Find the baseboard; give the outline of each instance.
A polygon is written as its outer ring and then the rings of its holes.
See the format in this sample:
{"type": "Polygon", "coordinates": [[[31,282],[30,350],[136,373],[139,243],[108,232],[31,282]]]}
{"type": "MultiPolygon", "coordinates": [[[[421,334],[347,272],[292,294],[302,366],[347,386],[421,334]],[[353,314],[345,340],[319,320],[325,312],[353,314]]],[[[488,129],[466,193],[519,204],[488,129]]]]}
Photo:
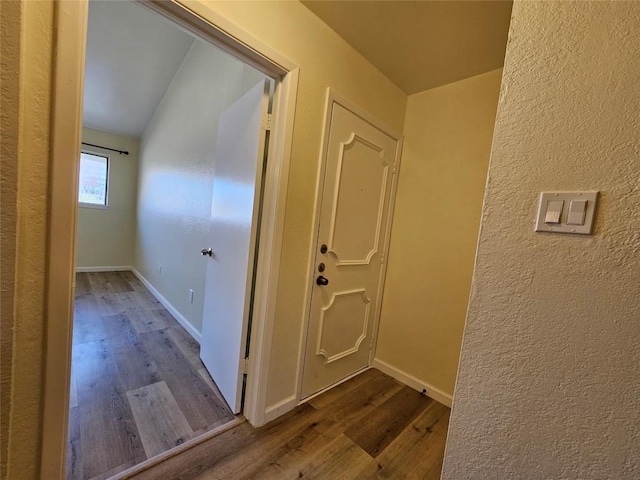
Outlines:
{"type": "Polygon", "coordinates": [[[449,407],[452,407],[452,396],[409,374],[392,366],[385,362],[376,358],[374,361],[372,366],[377,369],[403,383],[421,392],[424,389],[426,389],[427,395],[437,401],[449,407]]]}
{"type": "Polygon", "coordinates": [[[139,272],[134,267],[130,267],[130,271],[135,275],[156,298],[194,339],[200,344],[201,339],[201,334],[190,323],[156,288],[139,272]]]}
{"type": "Polygon", "coordinates": [[[91,267],[77,267],[75,272],[82,273],[107,272],[122,271],[132,271],[132,266],[93,266],[91,267]]]}

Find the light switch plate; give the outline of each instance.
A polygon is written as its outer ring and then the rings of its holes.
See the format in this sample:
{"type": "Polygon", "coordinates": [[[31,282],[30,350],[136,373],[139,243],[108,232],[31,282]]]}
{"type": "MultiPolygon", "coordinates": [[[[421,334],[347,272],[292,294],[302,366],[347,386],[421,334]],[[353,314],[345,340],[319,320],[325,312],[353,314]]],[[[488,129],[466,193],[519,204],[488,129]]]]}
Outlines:
{"type": "Polygon", "coordinates": [[[579,234],[587,235],[592,233],[599,192],[595,191],[589,192],[541,192],[539,202],[537,219],[535,231],[540,232],[579,234]],[[586,211],[584,217],[584,225],[567,225],[567,219],[570,205],[572,200],[587,200],[586,211]],[[563,201],[564,205],[559,224],[551,224],[545,223],[549,202],[563,201]]]}

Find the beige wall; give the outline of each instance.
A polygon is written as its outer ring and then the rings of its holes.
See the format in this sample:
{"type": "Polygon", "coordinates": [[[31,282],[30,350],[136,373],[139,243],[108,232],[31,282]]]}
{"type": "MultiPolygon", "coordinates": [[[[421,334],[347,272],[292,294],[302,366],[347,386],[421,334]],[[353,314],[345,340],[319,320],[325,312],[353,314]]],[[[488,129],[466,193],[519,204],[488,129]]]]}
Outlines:
{"type": "Polygon", "coordinates": [[[205,6],[191,5],[197,12],[206,17],[208,11],[217,11],[296,63],[301,68],[293,138],[292,161],[289,179],[281,268],[267,397],[270,405],[293,399],[296,392],[296,376],[304,319],[305,288],[311,280],[307,271],[312,235],[312,213],[314,206],[327,87],[331,87],[377,117],[396,131],[402,131],[407,96],[351,47],[340,37],[299,2],[207,2],[205,6]]]}
{"type": "Polygon", "coordinates": [[[39,465],[43,359],[44,355],[44,330],[45,320],[48,204],[47,200],[50,129],[50,100],[54,7],[52,2],[1,2],[2,48],[1,62],[2,79],[1,100],[2,104],[1,169],[2,206],[1,210],[2,252],[2,365],[2,403],[0,409],[2,416],[1,478],[37,479],[39,465]]]}
{"type": "MultiPolygon", "coordinates": [[[[305,284],[309,281],[306,269],[312,235],[310,212],[314,204],[326,88],[332,87],[398,131],[402,131],[406,99],[403,93],[299,2],[212,2],[205,4],[193,2],[189,6],[207,17],[207,12],[216,10],[301,66],[285,226],[283,264],[279,288],[272,365],[268,395],[272,404],[295,394],[297,362],[302,331],[305,284]]],[[[10,416],[6,462],[12,475],[28,480],[37,478],[41,425],[42,375],[44,345],[46,266],[47,223],[49,219],[47,202],[51,93],[51,75],[54,5],[51,1],[33,2],[23,0],[20,4],[26,16],[13,13],[5,17],[8,8],[2,5],[2,22],[13,23],[20,32],[22,42],[20,63],[15,59],[7,59],[9,74],[21,74],[19,115],[16,105],[4,104],[5,95],[12,97],[12,91],[3,89],[3,113],[10,121],[19,118],[20,134],[18,141],[2,136],[2,144],[15,142],[20,147],[13,150],[18,175],[7,175],[8,189],[17,189],[15,241],[10,239],[2,258],[15,259],[16,272],[14,286],[15,301],[7,314],[3,311],[2,321],[13,329],[12,352],[20,352],[8,359],[2,357],[2,370],[12,369],[10,405],[2,404],[2,413],[10,416]]],[[[3,281],[7,274],[2,270],[3,281]]]]}
{"type": "Polygon", "coordinates": [[[515,2],[483,212],[480,238],[446,454],[444,480],[526,478],[635,479],[640,477],[640,233],[640,2],[568,2],[515,2]],[[593,236],[534,233],[539,191],[599,190],[602,196],[593,236]]]}
{"type": "Polygon", "coordinates": [[[82,141],[90,143],[130,152],[129,156],[94,147],[81,146],[84,151],[109,156],[108,209],[79,206],[77,220],[76,267],[85,267],[131,266],[133,262],[133,247],[136,210],[136,202],[139,140],[135,138],[111,134],[83,127],[82,141]]]}
{"type": "Polygon", "coordinates": [[[17,193],[19,142],[18,138],[20,77],[16,71],[20,61],[20,10],[21,6],[19,2],[1,3],[0,30],[0,85],[0,103],[2,107],[0,118],[0,128],[2,133],[0,140],[0,319],[0,427],[0,479],[5,480],[8,461],[9,422],[11,415],[12,385],[13,323],[15,315],[15,261],[17,214],[17,193]]]}
{"type": "Polygon", "coordinates": [[[488,164],[502,71],[498,70],[409,96],[405,120],[403,155],[399,180],[376,358],[405,375],[411,376],[430,391],[436,389],[449,398],[453,393],[469,293],[488,164]]]}
{"type": "Polygon", "coordinates": [[[218,118],[224,110],[264,77],[261,73],[206,43],[196,40],[187,55],[143,135],[141,147],[137,222],[134,266],[177,310],[197,331],[201,332],[205,278],[207,262],[199,253],[202,248],[212,245],[209,235],[213,178],[218,118]],[[194,303],[188,301],[188,289],[194,289],[194,303]]]}

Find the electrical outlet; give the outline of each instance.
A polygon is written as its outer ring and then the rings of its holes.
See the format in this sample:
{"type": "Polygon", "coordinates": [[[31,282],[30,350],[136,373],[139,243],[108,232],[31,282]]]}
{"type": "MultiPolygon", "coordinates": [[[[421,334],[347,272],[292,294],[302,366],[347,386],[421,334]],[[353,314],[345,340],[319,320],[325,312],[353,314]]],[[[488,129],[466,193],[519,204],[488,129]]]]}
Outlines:
{"type": "Polygon", "coordinates": [[[158,265],[158,274],[161,275],[162,275],[162,265],[158,265]]]}
{"type": "Polygon", "coordinates": [[[188,299],[189,303],[193,303],[194,295],[194,290],[190,289],[188,291],[188,299]]]}

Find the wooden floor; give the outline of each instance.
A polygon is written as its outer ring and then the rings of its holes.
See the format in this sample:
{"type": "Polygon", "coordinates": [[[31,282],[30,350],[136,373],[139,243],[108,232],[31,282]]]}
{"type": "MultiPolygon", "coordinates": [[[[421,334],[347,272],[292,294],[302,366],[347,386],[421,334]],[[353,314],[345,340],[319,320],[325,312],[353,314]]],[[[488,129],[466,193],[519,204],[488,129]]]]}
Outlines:
{"type": "Polygon", "coordinates": [[[67,458],[67,480],[104,479],[234,419],[199,358],[199,346],[131,272],[77,273],[74,324],[69,439],[67,458]]]}
{"type": "Polygon", "coordinates": [[[254,429],[247,423],[241,424],[158,465],[129,478],[137,480],[155,480],[272,479],[276,480],[297,479],[439,479],[441,470],[449,418],[449,409],[409,388],[376,370],[371,369],[300,406],[291,412],[260,429],[254,429]]]}

